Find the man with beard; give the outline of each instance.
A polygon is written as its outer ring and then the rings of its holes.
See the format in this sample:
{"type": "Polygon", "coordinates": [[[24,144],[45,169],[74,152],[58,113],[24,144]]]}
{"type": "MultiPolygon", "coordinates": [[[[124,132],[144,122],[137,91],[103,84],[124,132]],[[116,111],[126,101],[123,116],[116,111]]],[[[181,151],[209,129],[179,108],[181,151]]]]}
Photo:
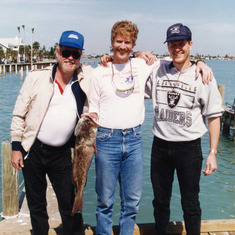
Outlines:
{"type": "Polygon", "coordinates": [[[73,134],[75,126],[83,111],[86,101],[89,84],[90,66],[83,67],[79,64],[83,49],[84,37],[79,33],[75,31],[66,31],[62,33],[56,53],[59,62],[51,68],[47,68],[33,71],[28,74],[17,99],[13,113],[13,117],[11,126],[12,148],[12,166],[19,170],[22,169],[25,182],[26,196],[30,212],[32,228],[35,235],[47,235],[49,230],[48,217],[46,209],[46,194],[47,184],[46,175],[48,175],[57,197],[64,233],[68,235],[75,234],[83,234],[83,223],[81,214],[71,215],[72,208],[74,197],[74,190],[72,182],[72,170],[71,153],[70,149],[74,144],[74,138],[73,134]]]}

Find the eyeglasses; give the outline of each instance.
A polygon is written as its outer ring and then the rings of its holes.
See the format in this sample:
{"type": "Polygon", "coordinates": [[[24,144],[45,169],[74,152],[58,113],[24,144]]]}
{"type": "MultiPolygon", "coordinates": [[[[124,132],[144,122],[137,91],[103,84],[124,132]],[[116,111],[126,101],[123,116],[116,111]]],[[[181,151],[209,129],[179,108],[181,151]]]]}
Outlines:
{"type": "Polygon", "coordinates": [[[74,59],[79,59],[81,57],[81,53],[77,52],[79,51],[74,51],[66,49],[66,50],[61,51],[62,56],[65,58],[68,58],[71,54],[73,58],[74,59]]]}

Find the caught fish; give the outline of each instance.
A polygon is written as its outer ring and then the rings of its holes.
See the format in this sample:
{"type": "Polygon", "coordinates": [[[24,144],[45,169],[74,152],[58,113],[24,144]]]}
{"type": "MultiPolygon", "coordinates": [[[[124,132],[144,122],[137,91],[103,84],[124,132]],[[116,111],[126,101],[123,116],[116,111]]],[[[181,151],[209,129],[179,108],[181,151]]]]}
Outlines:
{"type": "Polygon", "coordinates": [[[76,194],[73,206],[72,213],[73,215],[77,212],[82,212],[83,204],[83,194],[84,188],[86,184],[88,171],[93,157],[94,152],[96,149],[95,145],[96,133],[98,125],[90,116],[84,115],[79,121],[75,129],[76,141],[74,151],[73,167],[72,174],[74,184],[76,188],[76,194]]]}

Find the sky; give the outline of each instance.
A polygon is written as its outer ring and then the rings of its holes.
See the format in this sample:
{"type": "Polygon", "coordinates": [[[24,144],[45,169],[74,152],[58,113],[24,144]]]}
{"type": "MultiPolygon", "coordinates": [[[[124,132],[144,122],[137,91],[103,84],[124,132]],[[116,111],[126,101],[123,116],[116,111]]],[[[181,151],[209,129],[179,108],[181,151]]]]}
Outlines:
{"type": "Polygon", "coordinates": [[[136,46],[133,51],[149,51],[161,55],[167,52],[167,47],[164,43],[166,36],[166,31],[168,27],[176,23],[181,23],[188,26],[192,30],[193,49],[191,54],[222,56],[229,54],[235,56],[235,0],[9,0],[1,0],[0,7],[0,38],[11,38],[19,36],[17,27],[20,27],[20,37],[24,39],[26,44],[30,45],[32,40],[39,42],[41,47],[45,46],[48,49],[58,42],[63,31],[70,30],[74,30],[84,35],[85,41],[84,46],[85,50],[84,55],[110,53],[110,34],[112,26],[116,21],[127,20],[134,22],[139,27],[139,33],[136,46]],[[22,26],[25,25],[25,37],[22,26]],[[34,28],[34,34],[32,37],[32,28],[34,28]]]}

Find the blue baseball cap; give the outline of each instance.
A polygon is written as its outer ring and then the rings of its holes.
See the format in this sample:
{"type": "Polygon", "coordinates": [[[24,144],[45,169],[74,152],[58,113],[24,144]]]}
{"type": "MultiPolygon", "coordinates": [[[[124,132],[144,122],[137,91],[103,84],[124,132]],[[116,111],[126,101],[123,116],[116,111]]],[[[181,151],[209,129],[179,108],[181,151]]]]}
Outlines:
{"type": "Polygon", "coordinates": [[[59,45],[67,46],[77,48],[83,50],[84,39],[83,35],[75,31],[64,31],[61,36],[59,43],[59,45]]]}
{"type": "Polygon", "coordinates": [[[191,40],[192,38],[192,34],[189,28],[180,23],[178,23],[169,27],[167,31],[167,38],[165,42],[164,43],[171,41],[175,41],[187,39],[191,40]]]}

